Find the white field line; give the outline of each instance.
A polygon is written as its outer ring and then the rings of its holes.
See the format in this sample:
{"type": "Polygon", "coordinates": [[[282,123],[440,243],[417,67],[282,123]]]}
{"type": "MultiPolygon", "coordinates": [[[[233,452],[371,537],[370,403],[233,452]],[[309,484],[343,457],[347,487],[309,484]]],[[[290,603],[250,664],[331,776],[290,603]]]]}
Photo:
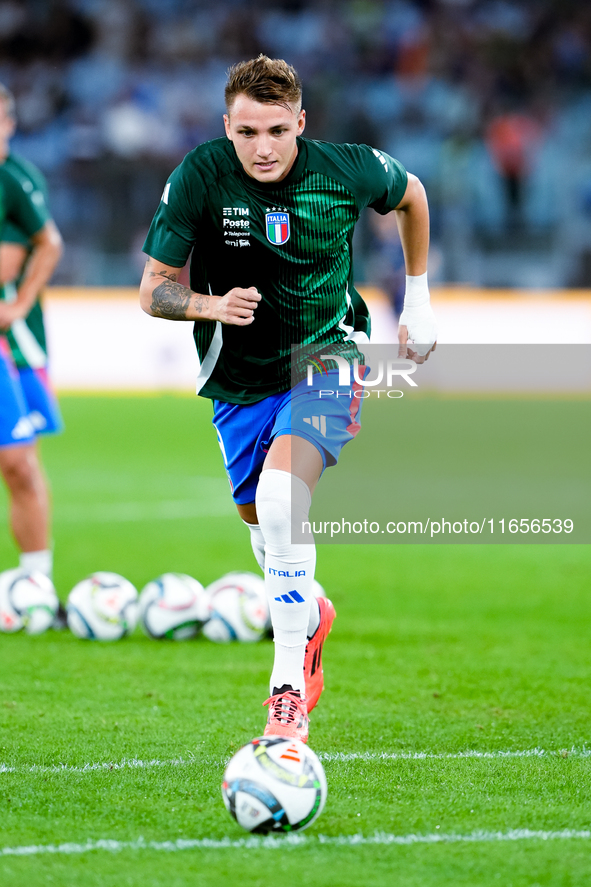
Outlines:
{"type": "Polygon", "coordinates": [[[569,749],[549,750],[538,748],[519,750],[511,750],[485,751],[469,750],[452,753],[406,752],[383,753],[361,752],[345,753],[339,752],[319,754],[320,759],[325,762],[340,762],[386,760],[423,760],[427,759],[440,760],[465,759],[486,759],[560,757],[591,757],[591,750],[584,747],[580,749],[573,747],[569,749]]]}
{"type": "MultiPolygon", "coordinates": [[[[337,752],[331,753],[319,753],[320,760],[327,763],[366,761],[415,760],[461,760],[466,759],[499,760],[503,759],[572,757],[585,758],[591,757],[591,749],[572,747],[568,749],[549,750],[537,747],[532,749],[487,751],[469,750],[452,753],[411,752],[375,753],[370,752],[350,753],[337,752]]],[[[0,773],[88,773],[100,771],[114,771],[128,769],[147,769],[159,767],[168,767],[189,766],[199,764],[211,764],[214,760],[224,765],[229,759],[199,758],[159,760],[124,759],[118,762],[97,762],[74,765],[62,763],[47,765],[12,766],[0,763],[0,773]]]]}
{"type": "Polygon", "coordinates": [[[168,760],[143,760],[135,759],[123,759],[118,762],[97,762],[80,765],[72,765],[61,763],[47,766],[34,764],[29,766],[11,766],[4,764],[0,764],[0,773],[61,773],[87,773],[99,771],[114,771],[128,769],[148,769],[158,767],[169,767],[186,766],[197,763],[210,763],[209,759],[205,761],[201,759],[193,759],[185,760],[180,758],[168,760]]]}
{"type": "Polygon", "coordinates": [[[568,829],[557,831],[515,829],[507,832],[493,832],[480,830],[465,834],[443,834],[439,833],[399,835],[380,833],[370,836],[360,834],[335,836],[308,836],[295,834],[286,836],[252,836],[233,840],[229,838],[215,839],[178,839],[174,841],[147,841],[142,838],[132,841],[122,841],[106,839],[78,844],[71,843],[9,847],[0,848],[0,857],[15,856],[29,856],[45,854],[59,854],[70,855],[96,851],[115,852],[145,850],[176,852],[184,850],[231,849],[283,849],[305,846],[311,849],[319,845],[324,846],[401,845],[473,843],[566,840],[578,839],[587,840],[591,838],[591,831],[568,829]]]}
{"type": "Polygon", "coordinates": [[[236,512],[230,497],[226,495],[210,501],[200,501],[195,499],[181,500],[170,500],[139,502],[119,502],[108,504],[99,504],[84,506],[63,506],[55,511],[55,521],[67,523],[120,523],[159,520],[173,520],[203,517],[227,516],[236,512]]]}

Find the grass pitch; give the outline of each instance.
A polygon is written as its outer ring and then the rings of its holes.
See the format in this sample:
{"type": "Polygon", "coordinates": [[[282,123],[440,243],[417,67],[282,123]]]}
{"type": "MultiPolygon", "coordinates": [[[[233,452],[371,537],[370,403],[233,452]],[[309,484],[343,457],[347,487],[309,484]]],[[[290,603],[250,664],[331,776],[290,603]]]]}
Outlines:
{"type": "MultiPolygon", "coordinates": [[[[311,720],[310,746],[324,757],[330,795],[324,813],[299,842],[250,840],[224,811],[219,785],[227,757],[263,729],[272,644],[216,646],[203,638],[179,644],[150,641],[139,632],[116,644],[85,643],[68,634],[0,636],[0,882],[7,887],[54,885],[93,887],[219,885],[238,879],[245,885],[397,885],[401,887],[583,885],[591,880],[591,792],[589,774],[590,603],[588,592],[591,558],[588,545],[477,546],[320,546],[317,574],[337,606],[338,618],[325,652],[326,691],[311,720]]],[[[55,583],[63,600],[74,583],[97,568],[120,572],[139,586],[165,570],[185,571],[207,583],[230,569],[254,569],[246,532],[232,507],[206,401],[165,397],[62,398],[68,432],[43,446],[55,500],[55,583]]],[[[0,569],[15,565],[17,557],[1,514],[0,569]]]]}

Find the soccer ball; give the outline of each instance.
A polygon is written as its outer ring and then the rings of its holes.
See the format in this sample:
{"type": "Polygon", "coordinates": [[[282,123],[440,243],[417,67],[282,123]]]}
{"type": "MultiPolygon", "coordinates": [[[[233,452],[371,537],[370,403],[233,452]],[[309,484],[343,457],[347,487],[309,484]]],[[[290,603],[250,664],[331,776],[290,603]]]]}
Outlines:
{"type": "Polygon", "coordinates": [[[70,593],[67,604],[67,619],[69,628],[78,638],[108,641],[119,639],[132,632],[136,625],[138,614],[138,594],[136,588],[126,579],[118,574],[110,572],[96,572],[77,584],[70,593]]]}
{"type": "Polygon", "coordinates": [[[319,597],[325,598],[327,597],[326,593],[322,585],[314,578],[312,585],[312,589],[313,593],[316,598],[321,598],[319,597]]]}
{"type": "Polygon", "coordinates": [[[203,634],[209,639],[221,644],[235,640],[246,642],[258,641],[265,635],[269,614],[263,578],[253,573],[230,572],[206,587],[209,598],[209,621],[203,626],[203,634]]]}
{"type": "Polygon", "coordinates": [[[37,571],[29,573],[17,568],[0,573],[0,631],[11,633],[23,628],[28,634],[35,635],[46,631],[52,624],[58,609],[59,603],[55,589],[50,579],[45,575],[37,571]]]}
{"type": "Polygon", "coordinates": [[[222,794],[225,805],[229,812],[245,830],[256,833],[280,833],[305,829],[320,815],[327,798],[327,783],[323,768],[316,754],[301,741],[279,736],[254,739],[238,751],[230,761],[225,771],[222,784],[222,794]]]}
{"type": "Polygon", "coordinates": [[[147,584],[141,592],[139,602],[139,616],[142,627],[149,637],[182,640],[195,636],[209,617],[208,597],[201,583],[190,576],[179,573],[165,573],[147,584]]]}

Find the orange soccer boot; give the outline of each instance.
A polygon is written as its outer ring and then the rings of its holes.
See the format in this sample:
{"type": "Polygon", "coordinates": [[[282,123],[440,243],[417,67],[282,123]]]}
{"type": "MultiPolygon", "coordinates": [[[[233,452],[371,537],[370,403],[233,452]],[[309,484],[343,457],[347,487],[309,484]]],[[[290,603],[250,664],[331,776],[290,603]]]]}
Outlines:
{"type": "Polygon", "coordinates": [[[301,697],[299,692],[293,690],[290,684],[279,689],[275,688],[275,692],[262,705],[269,705],[268,719],[264,732],[264,736],[282,736],[307,742],[309,729],[309,721],[306,703],[306,699],[301,697]]]}
{"type": "Polygon", "coordinates": [[[313,636],[309,639],[306,647],[304,663],[304,672],[306,691],[307,709],[308,713],[315,707],[324,688],[322,661],[322,650],[324,641],[330,632],[336,615],[336,611],[331,601],[327,598],[319,597],[317,601],[320,613],[320,621],[317,629],[313,636]]]}

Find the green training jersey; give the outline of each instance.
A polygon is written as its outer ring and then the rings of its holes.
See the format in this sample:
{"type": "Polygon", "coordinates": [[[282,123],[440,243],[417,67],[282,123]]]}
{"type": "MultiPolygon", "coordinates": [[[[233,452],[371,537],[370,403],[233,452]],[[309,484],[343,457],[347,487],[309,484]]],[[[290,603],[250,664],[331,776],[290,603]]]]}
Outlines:
{"type": "MultiPolygon", "coordinates": [[[[43,220],[33,233],[25,228],[14,213],[7,216],[0,227],[0,242],[19,243],[30,253],[32,246],[31,237],[50,217],[47,205],[47,186],[44,176],[34,165],[17,155],[9,154],[1,168],[10,173],[20,183],[19,202],[25,206],[32,205],[37,212],[37,217],[43,220]]],[[[15,322],[7,333],[7,337],[15,364],[20,367],[41,367],[47,365],[47,350],[42,308],[38,298],[26,318],[15,322]]],[[[15,299],[21,277],[4,288],[3,298],[10,300],[15,299]]]]}
{"type": "Polygon", "coordinates": [[[362,208],[369,206],[383,214],[397,207],[406,190],[407,174],[401,164],[384,153],[365,145],[334,144],[299,138],[297,159],[285,179],[276,183],[261,183],[245,174],[232,143],[224,137],[204,144],[190,152],[169,178],[144,245],[146,254],[173,267],[183,267],[191,254],[190,285],[195,292],[223,295],[234,287],[256,287],[262,297],[251,325],[244,327],[197,321],[193,329],[200,364],[196,390],[202,395],[231,403],[248,404],[291,387],[291,346],[308,346],[316,353],[326,347],[345,356],[356,353],[356,343],[369,341],[369,312],[353,285],[352,235],[362,208]]]}

